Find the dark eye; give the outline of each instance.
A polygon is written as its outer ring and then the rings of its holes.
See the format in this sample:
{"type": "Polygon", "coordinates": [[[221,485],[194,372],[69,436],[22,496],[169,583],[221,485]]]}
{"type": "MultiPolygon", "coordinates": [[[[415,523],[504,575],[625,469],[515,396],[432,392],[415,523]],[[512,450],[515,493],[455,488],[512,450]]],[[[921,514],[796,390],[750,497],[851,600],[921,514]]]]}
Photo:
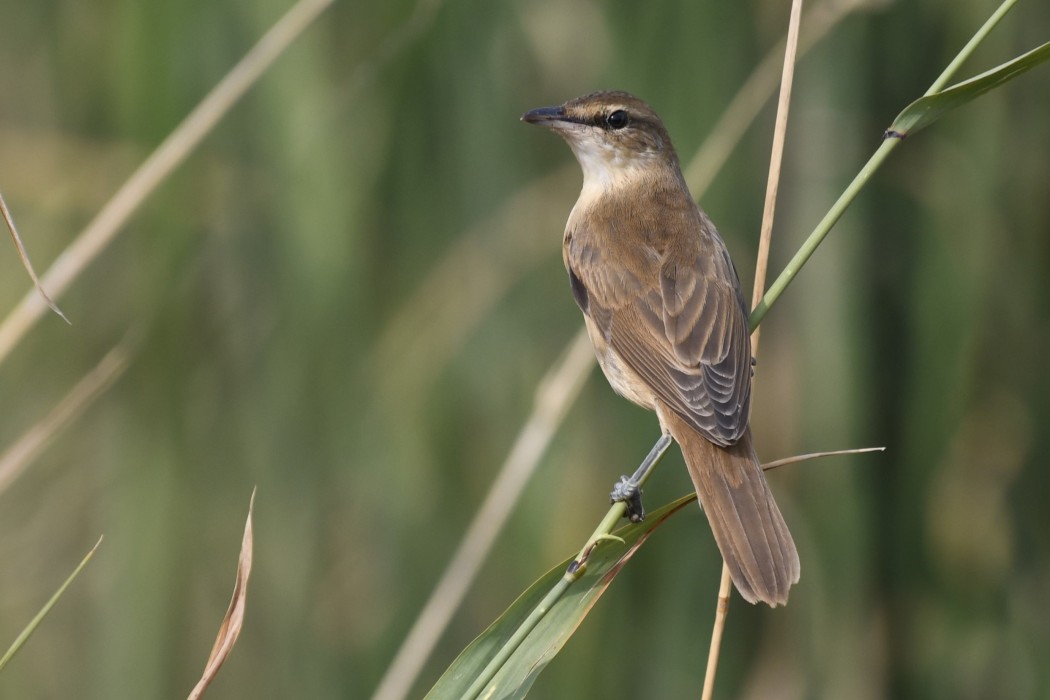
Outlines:
{"type": "Polygon", "coordinates": [[[628,113],[624,110],[616,110],[608,115],[605,120],[608,127],[614,130],[624,129],[629,124],[630,120],[628,113]]]}

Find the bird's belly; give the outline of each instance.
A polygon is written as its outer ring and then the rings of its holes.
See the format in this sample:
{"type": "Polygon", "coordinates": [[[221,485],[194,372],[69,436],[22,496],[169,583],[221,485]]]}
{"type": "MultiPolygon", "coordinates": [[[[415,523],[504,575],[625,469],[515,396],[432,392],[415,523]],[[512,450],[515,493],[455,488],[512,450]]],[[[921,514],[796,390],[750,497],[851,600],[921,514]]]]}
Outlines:
{"type": "Polygon", "coordinates": [[[589,318],[585,317],[587,329],[599,364],[608,382],[618,394],[639,405],[650,410],[655,410],[655,405],[653,392],[608,344],[589,318]]]}

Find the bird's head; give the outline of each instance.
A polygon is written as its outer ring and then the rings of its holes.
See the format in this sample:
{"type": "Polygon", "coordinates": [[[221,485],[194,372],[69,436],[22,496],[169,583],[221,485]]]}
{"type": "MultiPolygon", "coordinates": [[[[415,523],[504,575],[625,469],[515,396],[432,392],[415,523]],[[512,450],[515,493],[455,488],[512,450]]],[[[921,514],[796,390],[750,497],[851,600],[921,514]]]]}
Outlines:
{"type": "Polygon", "coordinates": [[[669,135],[659,117],[647,103],[626,92],[607,91],[593,93],[570,100],[559,106],[538,108],[525,113],[521,118],[525,122],[545,127],[561,135],[572,149],[584,172],[585,186],[598,186],[603,189],[633,180],[636,176],[649,177],[666,172],[667,167],[677,175],[678,163],[669,135]]]}

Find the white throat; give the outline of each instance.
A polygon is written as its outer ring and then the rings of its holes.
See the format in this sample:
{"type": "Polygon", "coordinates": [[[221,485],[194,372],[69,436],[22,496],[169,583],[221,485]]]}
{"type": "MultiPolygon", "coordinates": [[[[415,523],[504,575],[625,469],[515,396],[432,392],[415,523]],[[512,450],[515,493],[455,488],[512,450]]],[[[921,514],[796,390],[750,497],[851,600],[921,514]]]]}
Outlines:
{"type": "Polygon", "coordinates": [[[656,151],[637,152],[626,154],[614,145],[600,140],[588,138],[574,139],[569,138],[569,143],[583,171],[583,184],[577,207],[584,207],[602,195],[608,195],[627,187],[637,186],[638,181],[652,176],[653,161],[661,157],[656,151]]]}

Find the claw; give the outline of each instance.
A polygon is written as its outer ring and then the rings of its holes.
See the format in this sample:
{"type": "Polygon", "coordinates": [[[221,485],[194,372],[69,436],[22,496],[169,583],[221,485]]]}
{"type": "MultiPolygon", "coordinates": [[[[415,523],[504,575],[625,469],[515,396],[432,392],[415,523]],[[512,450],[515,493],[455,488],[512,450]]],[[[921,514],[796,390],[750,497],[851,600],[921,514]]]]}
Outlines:
{"type": "Polygon", "coordinates": [[[622,475],[619,480],[614,486],[610,494],[610,503],[624,502],[626,507],[626,517],[633,523],[641,522],[645,516],[645,511],[642,502],[642,491],[634,480],[622,475]]]}

